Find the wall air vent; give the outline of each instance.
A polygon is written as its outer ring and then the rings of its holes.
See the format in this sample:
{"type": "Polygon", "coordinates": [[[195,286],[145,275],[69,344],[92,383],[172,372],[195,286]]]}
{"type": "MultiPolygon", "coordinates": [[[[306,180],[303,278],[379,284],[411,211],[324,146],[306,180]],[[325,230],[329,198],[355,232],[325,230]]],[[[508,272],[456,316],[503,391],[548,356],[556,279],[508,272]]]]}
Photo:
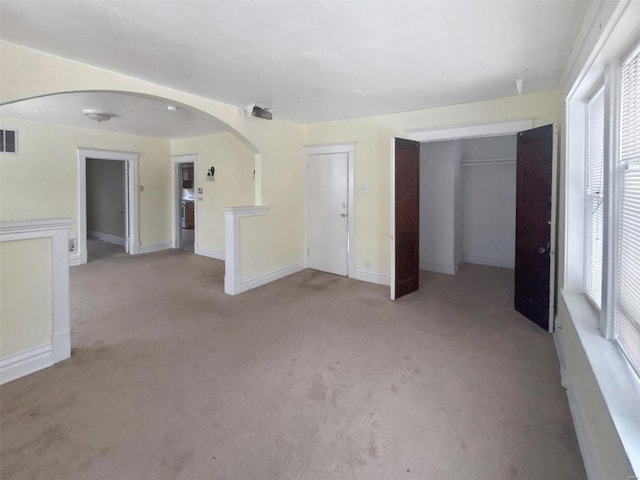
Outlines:
{"type": "Polygon", "coordinates": [[[0,153],[17,153],[17,130],[0,130],[0,153]]]}

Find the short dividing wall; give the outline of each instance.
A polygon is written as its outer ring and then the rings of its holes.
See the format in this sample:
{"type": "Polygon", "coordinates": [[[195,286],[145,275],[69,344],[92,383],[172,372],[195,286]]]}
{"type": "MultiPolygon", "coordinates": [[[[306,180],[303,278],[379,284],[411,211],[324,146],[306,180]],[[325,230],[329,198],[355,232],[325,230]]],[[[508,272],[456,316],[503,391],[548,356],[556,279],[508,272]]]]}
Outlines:
{"type": "Polygon", "coordinates": [[[69,218],[0,223],[0,256],[3,267],[12,272],[11,276],[2,276],[0,283],[0,383],[8,382],[42,369],[70,357],[69,266],[68,247],[69,229],[73,221],[69,218]]]}

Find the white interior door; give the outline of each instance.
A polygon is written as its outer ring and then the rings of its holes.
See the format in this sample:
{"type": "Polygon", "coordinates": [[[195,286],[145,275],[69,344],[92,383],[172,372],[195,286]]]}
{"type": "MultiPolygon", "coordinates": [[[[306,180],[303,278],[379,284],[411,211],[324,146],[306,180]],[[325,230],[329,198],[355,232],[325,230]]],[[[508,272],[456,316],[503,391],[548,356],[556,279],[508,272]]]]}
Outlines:
{"type": "Polygon", "coordinates": [[[308,160],[308,267],[314,269],[344,276],[348,275],[348,156],[344,153],[309,155],[308,160]]]}

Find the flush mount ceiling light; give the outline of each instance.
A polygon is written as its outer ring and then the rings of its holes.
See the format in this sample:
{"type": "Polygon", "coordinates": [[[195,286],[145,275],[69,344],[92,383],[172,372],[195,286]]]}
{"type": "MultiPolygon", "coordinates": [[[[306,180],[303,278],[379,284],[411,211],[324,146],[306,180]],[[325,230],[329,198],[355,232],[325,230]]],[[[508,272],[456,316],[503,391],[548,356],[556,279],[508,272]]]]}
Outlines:
{"type": "Polygon", "coordinates": [[[100,123],[104,121],[107,121],[116,115],[102,110],[96,109],[83,109],[82,112],[87,118],[94,120],[100,123]]]}

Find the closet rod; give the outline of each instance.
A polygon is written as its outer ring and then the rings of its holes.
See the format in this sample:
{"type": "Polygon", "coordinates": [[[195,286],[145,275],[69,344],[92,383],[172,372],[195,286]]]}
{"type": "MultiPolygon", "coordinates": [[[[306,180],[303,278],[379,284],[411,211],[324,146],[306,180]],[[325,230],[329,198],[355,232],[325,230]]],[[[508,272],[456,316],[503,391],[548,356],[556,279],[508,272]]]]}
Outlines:
{"type": "Polygon", "coordinates": [[[496,159],[476,161],[462,161],[460,165],[469,166],[480,166],[487,165],[510,164],[516,164],[516,158],[505,158],[503,159],[496,159]]]}

